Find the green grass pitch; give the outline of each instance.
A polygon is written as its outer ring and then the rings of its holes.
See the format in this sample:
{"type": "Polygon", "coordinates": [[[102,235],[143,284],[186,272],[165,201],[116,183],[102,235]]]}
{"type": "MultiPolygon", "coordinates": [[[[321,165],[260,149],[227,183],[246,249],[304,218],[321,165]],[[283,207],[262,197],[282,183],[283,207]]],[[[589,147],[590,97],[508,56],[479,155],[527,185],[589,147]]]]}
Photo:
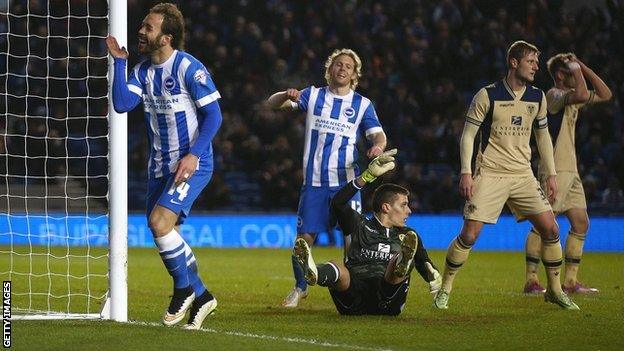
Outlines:
{"type": "MultiPolygon", "coordinates": [[[[326,289],[311,286],[311,295],[296,309],[281,309],[280,302],[292,287],[290,251],[271,249],[194,249],[202,277],[219,301],[217,313],[207,318],[201,332],[159,326],[160,318],[169,301],[171,282],[155,249],[129,249],[129,319],[133,322],[128,324],[103,321],[13,321],[12,326],[12,348],[18,350],[412,350],[483,350],[487,349],[596,350],[624,350],[624,254],[588,253],[584,255],[580,275],[584,282],[602,289],[598,295],[573,297],[582,311],[564,311],[536,296],[526,296],[521,293],[524,277],[524,255],[518,252],[473,252],[457,278],[448,311],[434,310],[425,284],[415,272],[405,309],[399,317],[374,316],[344,317],[337,314],[326,289]]],[[[87,270],[86,262],[79,258],[70,258],[72,264],[69,272],[77,278],[68,279],[62,275],[49,277],[12,276],[13,292],[26,291],[30,282],[33,291],[50,291],[57,297],[50,299],[52,306],[67,307],[68,299],[61,297],[69,284],[74,292],[89,292],[83,275],[87,270]]],[[[26,257],[13,255],[14,270],[32,271],[35,275],[44,269],[63,274],[67,272],[67,258],[49,259],[37,256],[31,266],[26,257]]],[[[316,262],[342,257],[340,249],[314,248],[316,262]]],[[[106,272],[106,259],[91,260],[88,268],[91,273],[106,272]]],[[[104,290],[105,280],[91,279],[90,293],[96,295],[104,290]]],[[[430,254],[438,266],[443,266],[445,252],[435,251],[430,254]]],[[[11,265],[10,255],[2,253],[0,257],[1,272],[11,265]]],[[[70,308],[80,308],[87,300],[78,296],[69,301],[70,308]]],[[[13,308],[28,302],[27,296],[13,295],[13,308]]],[[[31,304],[47,304],[48,298],[32,297],[31,304]]],[[[67,249],[53,249],[55,254],[64,255],[67,249]]],[[[91,311],[96,312],[99,306],[90,306],[91,311]]],[[[82,248],[71,248],[71,254],[82,248]]],[[[9,274],[2,273],[3,281],[9,274]]]]}

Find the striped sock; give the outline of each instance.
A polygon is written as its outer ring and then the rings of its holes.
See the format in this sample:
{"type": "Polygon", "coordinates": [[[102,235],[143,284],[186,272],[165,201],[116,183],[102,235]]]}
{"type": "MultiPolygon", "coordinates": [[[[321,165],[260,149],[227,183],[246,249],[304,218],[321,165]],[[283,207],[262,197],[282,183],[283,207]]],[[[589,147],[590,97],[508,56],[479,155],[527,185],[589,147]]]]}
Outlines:
{"type": "Polygon", "coordinates": [[[196,296],[200,296],[207,290],[200,277],[199,278],[197,262],[194,255],[189,245],[185,241],[185,257],[187,266],[188,276],[189,282],[192,287],[194,291],[196,296]]]}
{"type": "Polygon", "coordinates": [[[442,289],[450,293],[452,289],[452,285],[456,274],[468,257],[468,256],[472,247],[472,245],[465,244],[459,235],[451,242],[447,251],[445,268],[443,278],[442,289]]]}
{"type": "Polygon", "coordinates": [[[526,281],[529,282],[530,281],[539,282],[538,271],[538,267],[540,262],[541,250],[541,238],[539,234],[534,227],[532,228],[527,236],[525,249],[526,251],[526,281]]]}
{"type": "Polygon", "coordinates": [[[562,263],[562,250],[558,236],[556,239],[550,240],[546,240],[542,239],[542,250],[541,248],[542,259],[546,272],[548,280],[548,290],[558,294],[562,292],[560,278],[560,274],[562,263]]]}
{"type": "Polygon", "coordinates": [[[572,286],[577,283],[577,275],[582,256],[586,233],[576,233],[570,230],[566,241],[565,250],[565,280],[566,286],[572,286]]]}
{"type": "Polygon", "coordinates": [[[332,263],[328,261],[328,263],[317,265],[318,276],[317,283],[318,285],[326,287],[330,287],[334,286],[340,277],[340,273],[338,268],[332,263]]]}
{"type": "Polygon", "coordinates": [[[189,283],[185,253],[185,244],[183,239],[175,229],[171,229],[173,230],[164,236],[156,238],[154,240],[158,248],[162,260],[169,273],[173,277],[174,283],[174,288],[178,289],[188,287],[189,283]]]}

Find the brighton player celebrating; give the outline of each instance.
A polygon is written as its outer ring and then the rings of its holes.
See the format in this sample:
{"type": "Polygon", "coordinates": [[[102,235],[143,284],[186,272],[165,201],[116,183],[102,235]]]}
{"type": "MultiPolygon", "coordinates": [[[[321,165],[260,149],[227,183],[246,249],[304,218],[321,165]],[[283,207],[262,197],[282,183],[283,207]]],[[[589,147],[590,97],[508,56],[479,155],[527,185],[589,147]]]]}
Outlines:
{"type": "MultiPolygon", "coordinates": [[[[565,245],[565,276],[563,289],[568,293],[597,293],[598,289],[585,286],[578,281],[577,276],[583,250],[584,241],[589,225],[586,202],[582,183],[578,173],[575,146],[575,127],[580,108],[589,104],[607,101],[612,98],[612,93],[604,81],[572,53],[559,53],[548,60],[547,68],[555,84],[547,93],[549,128],[554,145],[555,168],[557,173],[558,195],[552,206],[556,214],[563,213],[568,219],[571,226],[565,245]],[[586,79],[589,80],[595,91],[587,90],[586,79]]],[[[532,228],[526,240],[526,273],[527,277],[524,289],[524,293],[542,293],[546,290],[539,284],[537,270],[541,245],[540,237],[535,228],[532,228]]],[[[540,163],[539,172],[542,179],[544,166],[540,163]]]]}
{"type": "Polygon", "coordinates": [[[115,38],[107,37],[108,50],[114,58],[113,102],[115,110],[120,113],[130,111],[143,101],[145,121],[151,145],[149,165],[149,184],[147,198],[147,213],[149,225],[165,266],[173,278],[174,290],[170,304],[163,316],[163,323],[168,326],[174,325],[183,319],[190,307],[190,316],[184,328],[199,329],[205,317],[214,311],[218,303],[199,278],[195,257],[191,249],[179,233],[179,226],[187,218],[193,203],[213,175],[213,156],[211,142],[220,126],[222,118],[217,100],[220,96],[206,68],[194,57],[182,51],[184,47],[184,20],[181,13],[174,4],[162,3],[151,8],[141,25],[138,34],[140,53],[150,57],[135,66],[126,81],[125,70],[128,53],[124,48],[120,48],[115,38]]]}
{"type": "MultiPolygon", "coordinates": [[[[298,213],[297,238],[303,238],[311,247],[318,232],[331,232],[336,225],[330,214],[330,201],[340,188],[359,175],[356,144],[360,135],[364,134],[372,144],[367,153],[368,158],[374,158],[382,153],[386,145],[386,138],[373,105],[370,100],[354,91],[361,76],[361,59],[352,49],[341,49],[333,52],[328,58],[325,65],[325,76],[328,86],[319,88],[311,86],[301,90],[291,89],[273,94],[266,103],[272,108],[306,111],[306,128],[303,164],[303,185],[301,189],[298,213]]],[[[296,282],[295,286],[282,303],[286,307],[296,307],[301,299],[307,297],[307,286],[301,269],[293,256],[291,260],[296,282]]],[[[358,191],[349,202],[355,210],[361,210],[361,199],[358,191]]],[[[349,233],[343,233],[347,242],[349,233]]]]}

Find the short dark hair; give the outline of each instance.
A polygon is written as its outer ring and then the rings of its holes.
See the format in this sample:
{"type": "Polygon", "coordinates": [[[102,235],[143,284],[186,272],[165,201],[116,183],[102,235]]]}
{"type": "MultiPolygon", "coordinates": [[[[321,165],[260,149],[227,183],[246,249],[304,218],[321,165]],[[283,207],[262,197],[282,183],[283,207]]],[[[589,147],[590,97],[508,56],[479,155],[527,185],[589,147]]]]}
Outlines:
{"type": "Polygon", "coordinates": [[[374,191],[373,196],[373,202],[372,207],[374,212],[376,213],[381,211],[381,206],[385,203],[392,203],[395,199],[397,195],[401,194],[409,197],[409,190],[403,187],[396,184],[390,183],[386,183],[381,185],[374,191]]]}
{"type": "Polygon", "coordinates": [[[547,62],[547,69],[549,73],[553,80],[556,80],[556,73],[560,70],[564,70],[568,68],[566,62],[570,57],[575,55],[572,53],[560,53],[550,58],[547,62]]]}
{"type": "Polygon", "coordinates": [[[507,52],[507,65],[509,69],[511,67],[510,62],[511,59],[515,59],[519,61],[527,55],[531,53],[536,53],[538,56],[540,53],[539,49],[534,45],[522,40],[520,40],[511,44],[507,52]]]}
{"type": "Polygon", "coordinates": [[[169,3],[161,3],[152,7],[149,12],[163,15],[163,20],[161,30],[163,34],[172,36],[171,46],[175,49],[184,50],[185,34],[185,21],[181,12],[175,4],[169,3]]]}

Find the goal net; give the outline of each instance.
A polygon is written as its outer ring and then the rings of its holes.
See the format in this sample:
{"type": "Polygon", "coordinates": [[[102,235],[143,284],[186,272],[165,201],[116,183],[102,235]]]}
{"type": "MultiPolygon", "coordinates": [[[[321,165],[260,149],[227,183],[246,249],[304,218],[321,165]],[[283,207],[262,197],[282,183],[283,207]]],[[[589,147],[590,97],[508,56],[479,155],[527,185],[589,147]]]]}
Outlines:
{"type": "Polygon", "coordinates": [[[108,33],[108,2],[104,0],[54,0],[40,1],[18,0],[0,0],[0,165],[0,275],[3,281],[11,281],[13,318],[109,318],[108,298],[109,294],[109,193],[108,56],[104,39],[108,33]]]}

